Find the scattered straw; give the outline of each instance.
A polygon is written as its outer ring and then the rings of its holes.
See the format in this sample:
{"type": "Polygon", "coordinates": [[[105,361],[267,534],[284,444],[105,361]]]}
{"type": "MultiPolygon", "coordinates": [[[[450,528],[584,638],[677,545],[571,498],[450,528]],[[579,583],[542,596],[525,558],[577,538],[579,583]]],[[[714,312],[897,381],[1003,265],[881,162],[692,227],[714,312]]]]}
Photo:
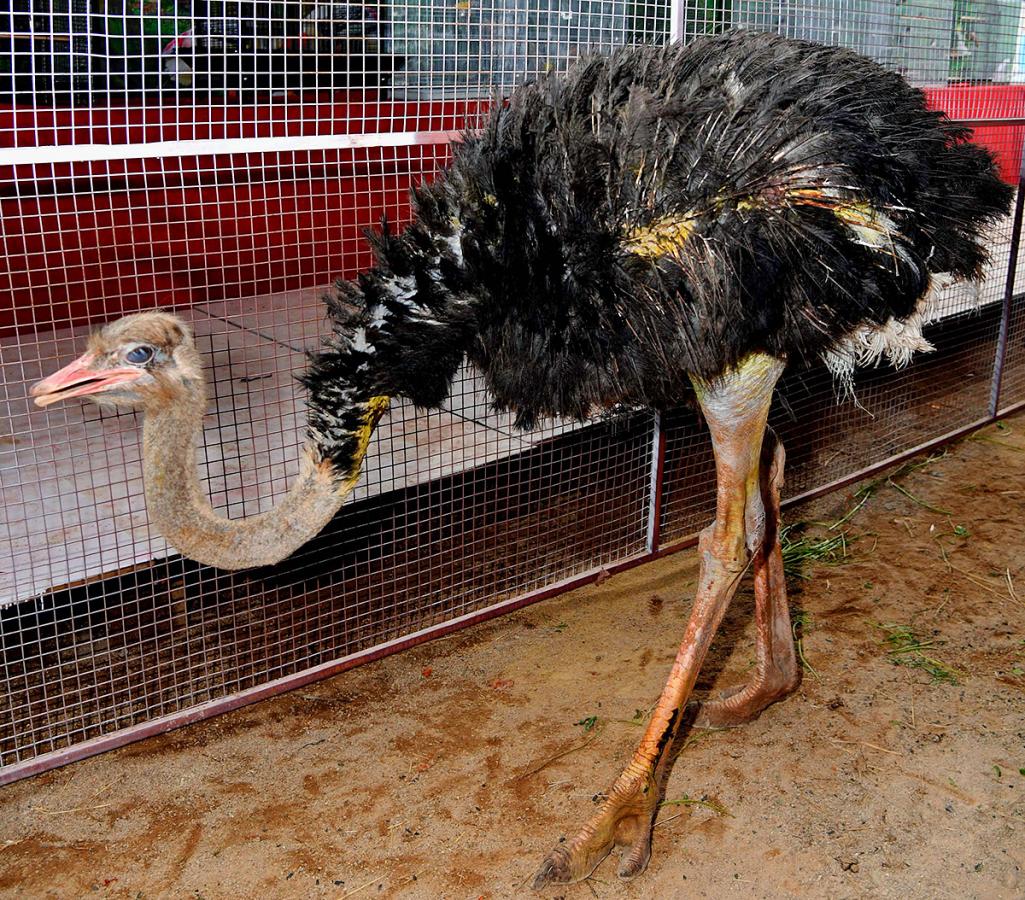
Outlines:
{"type": "Polygon", "coordinates": [[[848,559],[846,532],[822,538],[802,536],[795,538],[793,534],[805,527],[805,523],[784,526],[780,532],[780,539],[784,571],[787,577],[805,579],[811,577],[805,572],[805,567],[812,562],[835,565],[848,559]]]}
{"type": "Polygon", "coordinates": [[[792,633],[795,643],[797,653],[803,668],[811,674],[817,681],[821,682],[822,678],[807,659],[804,652],[803,639],[805,631],[810,629],[810,618],[806,612],[802,611],[796,614],[793,618],[792,627],[792,633]]]}
{"type": "Polygon", "coordinates": [[[915,496],[901,485],[893,481],[891,477],[886,480],[887,485],[893,488],[916,504],[926,509],[948,517],[953,515],[952,511],[946,510],[932,505],[922,499],[915,496]]]}
{"type": "MultiPolygon", "coordinates": [[[[956,572],[967,578],[970,582],[996,596],[1003,598],[1005,595],[1004,591],[997,589],[991,584],[980,577],[948,562],[948,565],[952,571],[956,572]]],[[[1013,585],[1009,584],[1010,590],[1008,594],[1013,601],[1020,602],[1013,591],[1013,585]]]]}
{"type": "Polygon", "coordinates": [[[829,526],[829,530],[836,530],[852,519],[861,509],[870,498],[874,491],[874,485],[870,485],[858,491],[855,495],[856,497],[860,495],[860,499],[856,505],[850,509],[838,520],[829,526]]]}
{"type": "Polygon", "coordinates": [[[890,647],[887,652],[892,664],[924,670],[934,683],[958,684],[958,672],[938,659],[921,652],[934,646],[936,641],[923,641],[915,633],[911,626],[895,624],[873,623],[875,627],[887,632],[882,642],[890,647]]]}
{"type": "Polygon", "coordinates": [[[706,807],[722,817],[732,817],[732,815],[722,803],[715,799],[706,797],[700,798],[691,798],[685,794],[680,798],[672,800],[663,800],[659,805],[660,807],[673,806],[685,806],[689,805],[706,807]]]}
{"type": "Polygon", "coordinates": [[[560,759],[568,755],[586,748],[588,746],[595,741],[600,734],[602,729],[596,726],[591,737],[577,745],[571,747],[553,756],[521,775],[515,776],[514,781],[520,781],[538,773],[560,759]]]}
{"type": "Polygon", "coordinates": [[[971,440],[985,442],[1018,452],[1025,452],[1025,448],[1008,443],[980,434],[972,437],[971,440]]]}
{"type": "Polygon", "coordinates": [[[351,897],[378,882],[381,881],[381,876],[378,876],[358,887],[351,890],[340,896],[339,900],[345,900],[345,898],[351,897]]]}

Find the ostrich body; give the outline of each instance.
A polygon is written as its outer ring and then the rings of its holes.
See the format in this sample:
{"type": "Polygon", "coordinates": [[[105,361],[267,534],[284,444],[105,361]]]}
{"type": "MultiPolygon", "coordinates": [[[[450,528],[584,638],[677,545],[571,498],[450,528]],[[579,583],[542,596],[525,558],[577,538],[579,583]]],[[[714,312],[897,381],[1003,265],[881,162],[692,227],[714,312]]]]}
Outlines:
{"type": "Polygon", "coordinates": [[[453,164],[434,183],[414,191],[414,223],[399,235],[386,230],[373,238],[377,265],[328,299],[334,333],[303,379],[309,390],[309,448],[299,480],[276,510],[248,519],[227,521],[214,514],[195,474],[194,445],[205,403],[199,362],[186,326],[166,313],[144,313],[115,322],[94,336],[86,355],[33,388],[38,404],[78,395],[143,409],[148,511],[168,539],[187,556],[227,569],[281,560],[324,527],[354,482],[374,427],[393,396],[405,396],[424,408],[441,404],[464,357],[481,369],[497,408],[511,410],[524,428],[547,416],[586,418],[599,410],[697,400],[712,433],[718,483],[715,520],[700,537],[701,575],[683,643],[644,737],[592,821],[548,854],[534,884],[583,879],[617,845],[624,848],[618,872],[626,879],[644,870],[669,750],[705,654],[741,576],[752,569],[756,599],[757,666],[750,684],[698,709],[698,725],[723,726],[745,722],[798,685],[778,536],[783,451],[765,424],[774,387],[784,365],[824,359],[843,381],[857,364],[887,356],[898,364],[928,345],[921,336],[922,304],[934,272],[976,278],[986,257],[978,236],[985,225],[1007,210],[1010,192],[995,176],[990,155],[966,141],[968,132],[924,107],[924,97],[896,75],[853,53],[764,34],[734,32],[668,48],[634,47],[582,60],[565,76],[547,76],[520,89],[456,149],[453,164]]]}

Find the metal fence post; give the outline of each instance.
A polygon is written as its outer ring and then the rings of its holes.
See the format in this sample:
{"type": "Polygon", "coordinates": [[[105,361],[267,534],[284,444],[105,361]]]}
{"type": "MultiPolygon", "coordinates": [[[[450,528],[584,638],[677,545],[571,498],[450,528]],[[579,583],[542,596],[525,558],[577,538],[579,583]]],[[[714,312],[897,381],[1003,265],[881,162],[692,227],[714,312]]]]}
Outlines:
{"type": "Polygon", "coordinates": [[[664,467],[665,443],[662,427],[662,414],[660,410],[654,410],[651,440],[651,464],[648,500],[646,548],[649,553],[656,553],[660,546],[663,471],[664,467]]]}
{"type": "Polygon", "coordinates": [[[672,0],[670,8],[669,39],[669,43],[683,42],[685,37],[685,21],[687,4],[686,0],[672,0]]]}
{"type": "Polygon", "coordinates": [[[1015,204],[1011,236],[1011,240],[1000,325],[995,354],[988,413],[990,417],[995,417],[999,410],[1004,368],[1009,337],[1012,303],[1014,298],[1016,274],[1022,226],[1023,210],[1025,203],[1025,143],[1023,146],[1020,161],[1018,186],[1015,204]]]}

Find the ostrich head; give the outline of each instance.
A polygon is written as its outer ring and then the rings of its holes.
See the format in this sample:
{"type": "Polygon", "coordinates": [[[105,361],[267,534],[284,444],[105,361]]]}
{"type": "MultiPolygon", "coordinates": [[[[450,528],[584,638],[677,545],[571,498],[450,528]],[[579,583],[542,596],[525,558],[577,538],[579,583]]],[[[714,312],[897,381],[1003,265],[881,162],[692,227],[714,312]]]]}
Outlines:
{"type": "Polygon", "coordinates": [[[146,312],[115,320],[91,336],[85,354],[35,385],[30,394],[42,408],[60,400],[77,397],[125,409],[140,409],[144,412],[142,449],[144,482],[150,516],[163,535],[188,558],[227,570],[272,564],[288,556],[325,527],[355,483],[359,465],[374,427],[388,403],[364,408],[359,433],[347,437],[357,448],[353,467],[340,474],[316,444],[307,445],[299,475],[288,492],[272,510],[239,519],[225,519],[210,506],[196,462],[196,445],[201,436],[206,403],[202,365],[189,328],[181,319],[163,312],[146,312]]]}
{"type": "Polygon", "coordinates": [[[34,385],[30,394],[40,408],[68,398],[80,397],[105,405],[150,411],[177,404],[202,402],[203,394],[202,366],[189,327],[178,317],[163,312],[146,312],[125,317],[108,324],[90,337],[86,352],[73,362],[34,385]]]}

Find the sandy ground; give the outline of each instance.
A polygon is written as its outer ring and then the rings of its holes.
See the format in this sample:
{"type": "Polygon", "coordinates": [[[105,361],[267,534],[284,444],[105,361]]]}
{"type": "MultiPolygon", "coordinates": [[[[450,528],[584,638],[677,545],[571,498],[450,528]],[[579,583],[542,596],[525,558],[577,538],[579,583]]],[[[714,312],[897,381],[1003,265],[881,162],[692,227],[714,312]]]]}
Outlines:
{"type": "MultiPolygon", "coordinates": [[[[470,898],[528,897],[532,872],[554,841],[578,827],[628,757],[677,647],[696,576],[696,555],[691,550],[282,697],[0,790],[0,895],[7,897],[351,897],[470,898]]],[[[585,883],[546,892],[552,898],[628,897],[1023,898],[1025,887],[1025,416],[1020,415],[879,482],[846,527],[846,561],[813,563],[792,586],[792,606],[805,621],[802,646],[808,668],[800,691],[740,730],[688,733],[674,769],[655,831],[653,861],[641,879],[621,885],[608,861],[585,883]],[[908,650],[908,627],[921,645],[908,650]]],[[[739,593],[698,687],[702,694],[736,683],[753,662],[750,588],[739,593]]],[[[847,492],[786,513],[789,520],[835,520],[865,496],[847,492]]]]}

